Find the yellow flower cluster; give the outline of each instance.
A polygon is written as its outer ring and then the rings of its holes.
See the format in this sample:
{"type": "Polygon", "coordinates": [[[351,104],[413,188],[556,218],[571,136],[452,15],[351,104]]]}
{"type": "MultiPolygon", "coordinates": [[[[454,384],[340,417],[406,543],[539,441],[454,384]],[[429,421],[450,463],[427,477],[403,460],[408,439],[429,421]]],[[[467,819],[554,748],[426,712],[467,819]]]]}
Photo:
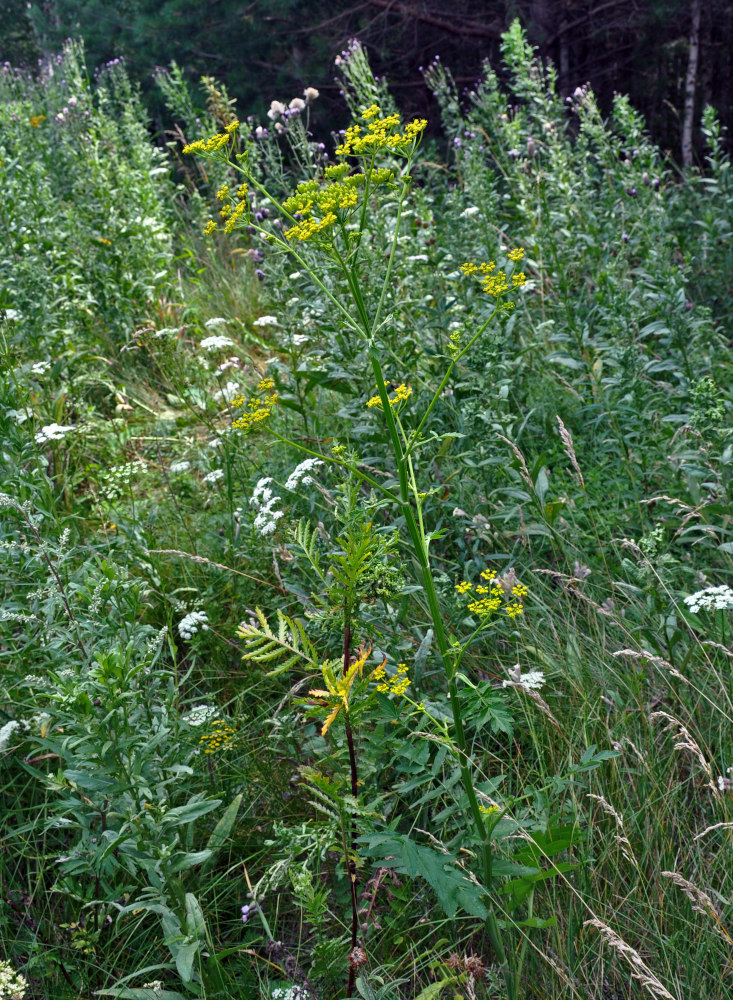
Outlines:
{"type": "Polygon", "coordinates": [[[472,593],[476,598],[467,605],[467,609],[480,617],[487,617],[503,607],[504,612],[512,619],[524,611],[522,600],[528,593],[528,588],[522,584],[516,584],[511,589],[511,594],[514,600],[510,602],[499,580],[489,570],[484,570],[479,576],[490,585],[480,584],[475,585],[464,580],[455,586],[456,591],[462,595],[472,593]]]}
{"type": "Polygon", "coordinates": [[[427,121],[423,119],[415,119],[406,125],[404,132],[399,132],[401,121],[399,114],[392,114],[381,118],[381,108],[374,104],[362,112],[362,120],[367,122],[366,131],[361,124],[355,124],[346,129],[343,144],[335,149],[336,156],[371,156],[381,149],[406,156],[411,152],[427,125],[427,121]]]}
{"type": "Polygon", "coordinates": [[[205,139],[196,140],[192,143],[186,145],[183,149],[183,154],[195,154],[203,156],[211,156],[216,154],[222,150],[229,142],[233,134],[239,127],[239,122],[235,120],[225,127],[224,133],[220,133],[205,139]]]}
{"type": "Polygon", "coordinates": [[[270,415],[278,399],[278,394],[274,390],[274,379],[266,378],[259,382],[256,390],[257,394],[249,399],[242,395],[237,395],[232,401],[232,405],[237,408],[246,407],[246,411],[232,423],[232,428],[249,430],[256,424],[266,420],[270,415]]]}
{"type": "Polygon", "coordinates": [[[311,217],[307,217],[300,222],[288,229],[285,233],[286,238],[290,240],[297,238],[301,242],[306,240],[330,227],[337,221],[337,217],[333,212],[329,212],[321,219],[317,221],[311,217]]]}
{"type": "MultiPolygon", "coordinates": [[[[284,201],[283,208],[292,215],[300,214],[303,218],[284,233],[287,239],[306,240],[333,225],[339,217],[338,213],[343,213],[344,222],[358,205],[359,197],[357,189],[365,185],[366,178],[363,173],[348,174],[348,164],[339,164],[328,167],[324,173],[324,179],[313,178],[298,185],[293,195],[284,201]]],[[[372,171],[371,182],[373,186],[391,183],[394,177],[394,171],[385,167],[372,171]]]]}
{"type": "MultiPolygon", "coordinates": [[[[402,409],[404,405],[412,394],[412,388],[403,383],[401,383],[394,388],[394,396],[389,400],[390,407],[402,409]]],[[[376,407],[381,408],[382,402],[379,395],[375,395],[367,401],[367,407],[376,407]]],[[[390,381],[385,381],[383,385],[387,386],[391,385],[390,381]]]]}
{"type": "Polygon", "coordinates": [[[205,754],[212,754],[228,746],[233,740],[236,730],[227,723],[221,720],[215,720],[212,724],[212,728],[210,732],[202,734],[199,740],[199,745],[207,747],[204,751],[205,754]]]}
{"type": "MultiPolygon", "coordinates": [[[[509,277],[505,272],[501,271],[496,272],[496,266],[495,261],[483,262],[478,265],[472,262],[465,262],[460,268],[464,275],[469,276],[476,275],[480,277],[482,289],[488,294],[499,299],[510,287],[509,277]]],[[[526,284],[526,275],[522,272],[518,272],[511,275],[511,287],[516,289],[526,284]]],[[[517,248],[506,254],[513,263],[520,261],[524,255],[524,249],[517,248]]],[[[507,309],[510,304],[506,304],[507,309]]]]}
{"type": "Polygon", "coordinates": [[[42,114],[38,115],[30,116],[30,123],[33,128],[38,128],[43,121],[46,120],[46,116],[42,114]]]}
{"type": "MultiPolygon", "coordinates": [[[[240,221],[247,223],[249,215],[248,189],[246,183],[237,187],[236,196],[238,200],[236,204],[232,202],[229,185],[225,184],[216,192],[216,199],[223,202],[219,215],[225,223],[223,231],[229,234],[233,232],[240,221]]],[[[210,235],[218,229],[217,223],[213,220],[209,220],[204,227],[204,235],[210,235]]]]}
{"type": "Polygon", "coordinates": [[[371,680],[377,682],[377,691],[381,693],[390,694],[402,696],[410,685],[410,680],[408,674],[408,666],[404,663],[398,664],[397,673],[391,677],[387,677],[384,662],[371,674],[371,680]]]}

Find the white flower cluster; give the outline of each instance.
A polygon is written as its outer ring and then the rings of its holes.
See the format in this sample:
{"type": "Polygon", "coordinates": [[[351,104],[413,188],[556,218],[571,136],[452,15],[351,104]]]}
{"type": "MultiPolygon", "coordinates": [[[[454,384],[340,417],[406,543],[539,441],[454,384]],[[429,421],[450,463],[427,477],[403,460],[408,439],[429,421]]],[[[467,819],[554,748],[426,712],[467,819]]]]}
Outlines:
{"type": "Polygon", "coordinates": [[[183,473],[189,470],[191,466],[190,461],[184,460],[180,460],[171,464],[169,468],[169,472],[174,475],[183,473]]]}
{"type": "MultiPolygon", "coordinates": [[[[0,728],[0,751],[4,750],[8,744],[13,733],[16,729],[20,728],[20,722],[13,720],[11,720],[0,728]]],[[[0,997],[4,996],[0,991],[0,997]]]]}
{"type": "Polygon", "coordinates": [[[36,443],[42,446],[53,440],[61,440],[76,428],[72,425],[60,425],[56,422],[41,428],[35,435],[36,443]]]}
{"type": "Polygon", "coordinates": [[[228,337],[221,335],[214,335],[204,338],[200,343],[200,347],[206,351],[209,352],[220,350],[228,347],[233,346],[233,341],[228,337]]]}
{"type": "Polygon", "coordinates": [[[220,317],[213,317],[206,321],[204,325],[206,329],[214,329],[219,327],[226,326],[228,322],[226,318],[220,317]]]}
{"type": "Polygon", "coordinates": [[[285,483],[285,488],[289,490],[295,490],[301,481],[304,486],[313,483],[313,479],[308,473],[313,469],[324,464],[322,460],[315,458],[308,458],[299,464],[293,471],[285,483]]]}
{"type": "Polygon", "coordinates": [[[218,401],[229,403],[239,394],[240,390],[239,384],[228,380],[227,383],[220,389],[214,393],[214,398],[218,401]]]}
{"type": "Polygon", "coordinates": [[[270,315],[264,315],[253,321],[252,325],[256,327],[279,326],[279,322],[276,316],[270,315]]]}
{"type": "Polygon", "coordinates": [[[278,987],[273,988],[270,995],[272,1000],[306,1000],[308,995],[304,989],[296,985],[294,985],[286,989],[278,987]]]}
{"type": "Polygon", "coordinates": [[[134,460],[130,462],[112,466],[104,477],[105,483],[102,489],[103,495],[110,501],[120,498],[138,476],[147,473],[147,464],[140,460],[134,460]]]}
{"type": "Polygon", "coordinates": [[[150,990],[154,993],[162,993],[163,989],[163,984],[161,980],[155,980],[144,983],[142,989],[146,990],[150,990]]]}
{"type": "Polygon", "coordinates": [[[40,376],[44,374],[50,369],[51,365],[49,362],[43,361],[33,363],[29,369],[31,374],[38,376],[40,376]]]}
{"type": "Polygon", "coordinates": [[[225,474],[223,469],[214,469],[204,476],[202,481],[208,483],[213,484],[224,478],[225,474]]]}
{"type": "Polygon", "coordinates": [[[693,614],[703,610],[718,610],[733,609],[733,591],[726,585],[706,588],[684,598],[684,602],[693,614]]]}
{"type": "Polygon", "coordinates": [[[503,681],[502,686],[506,687],[514,685],[518,685],[529,691],[536,691],[541,689],[546,683],[546,678],[544,673],[539,670],[534,670],[526,673],[520,673],[515,679],[503,681]]]}
{"type": "Polygon", "coordinates": [[[27,982],[21,974],[16,972],[9,962],[0,959],[0,1000],[23,1000],[26,994],[27,988],[27,982]]]}
{"type": "Polygon", "coordinates": [[[179,634],[184,640],[189,640],[197,633],[200,627],[204,631],[208,630],[208,617],[205,612],[193,611],[186,614],[177,626],[179,634]]]}
{"type": "Polygon", "coordinates": [[[195,727],[203,725],[210,719],[214,717],[219,713],[216,707],[208,705],[199,705],[192,708],[187,714],[182,717],[182,721],[190,726],[195,727]]]}
{"type": "Polygon", "coordinates": [[[256,530],[263,536],[274,532],[277,526],[277,520],[284,516],[284,512],[271,509],[280,500],[280,496],[273,496],[273,491],[269,485],[272,481],[272,476],[259,479],[249,503],[259,510],[253,523],[256,530]]]}

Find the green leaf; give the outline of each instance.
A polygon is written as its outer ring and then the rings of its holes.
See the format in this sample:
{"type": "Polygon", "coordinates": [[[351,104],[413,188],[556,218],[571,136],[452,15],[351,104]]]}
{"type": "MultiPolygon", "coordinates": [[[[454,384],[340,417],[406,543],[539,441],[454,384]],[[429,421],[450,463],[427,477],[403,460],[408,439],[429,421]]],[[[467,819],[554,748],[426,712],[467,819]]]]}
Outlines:
{"type": "Polygon", "coordinates": [[[203,874],[210,869],[219,850],[223,847],[233,828],[240,808],[243,796],[240,792],[233,800],[227,808],[212,832],[206,845],[210,855],[203,865],[201,870],[203,874]]]}
{"type": "Polygon", "coordinates": [[[186,921],[186,930],[189,936],[205,940],[205,929],[206,927],[204,915],[196,896],[191,893],[186,893],[185,899],[186,921]]]}
{"type": "Polygon", "coordinates": [[[196,852],[178,854],[174,856],[176,858],[168,871],[173,874],[188,870],[193,867],[210,859],[211,853],[208,849],[196,852]]]}
{"type": "Polygon", "coordinates": [[[417,844],[407,836],[391,832],[365,835],[357,839],[368,856],[379,860],[381,865],[392,869],[411,878],[420,877],[427,881],[435,893],[441,906],[448,917],[453,917],[459,909],[482,919],[486,919],[487,913],[482,897],[487,893],[482,886],[471,881],[457,866],[456,859],[453,855],[445,854],[426,846],[417,844]]]}
{"type": "Polygon", "coordinates": [[[187,804],[170,809],[162,816],[161,826],[182,826],[202,817],[215,809],[220,805],[222,800],[218,799],[200,801],[199,796],[194,796],[187,804]]]}
{"type": "Polygon", "coordinates": [[[444,989],[457,982],[457,977],[451,976],[443,979],[435,983],[430,984],[423,989],[414,1000],[433,1000],[441,994],[444,989]]]}
{"type": "Polygon", "coordinates": [[[178,992],[165,989],[154,993],[149,989],[122,987],[117,987],[104,990],[96,990],[94,996],[107,996],[120,998],[120,1000],[150,1000],[154,996],[156,1000],[191,1000],[178,992]]]}
{"type": "Polygon", "coordinates": [[[193,977],[193,966],[194,960],[199,950],[200,943],[198,940],[180,945],[176,950],[174,958],[177,970],[184,983],[190,983],[193,977]]]}

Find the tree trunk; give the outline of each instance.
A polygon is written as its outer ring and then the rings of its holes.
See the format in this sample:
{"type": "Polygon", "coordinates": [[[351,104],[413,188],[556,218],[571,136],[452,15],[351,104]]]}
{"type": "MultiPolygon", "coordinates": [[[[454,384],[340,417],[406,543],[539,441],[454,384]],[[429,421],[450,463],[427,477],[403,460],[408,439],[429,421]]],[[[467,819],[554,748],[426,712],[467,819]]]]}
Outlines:
{"type": "Polygon", "coordinates": [[[695,98],[700,42],[701,0],[692,0],[691,9],[691,22],[688,64],[685,83],[685,94],[682,136],[681,153],[683,167],[691,167],[693,160],[693,152],[692,137],[695,109],[695,98]]]}

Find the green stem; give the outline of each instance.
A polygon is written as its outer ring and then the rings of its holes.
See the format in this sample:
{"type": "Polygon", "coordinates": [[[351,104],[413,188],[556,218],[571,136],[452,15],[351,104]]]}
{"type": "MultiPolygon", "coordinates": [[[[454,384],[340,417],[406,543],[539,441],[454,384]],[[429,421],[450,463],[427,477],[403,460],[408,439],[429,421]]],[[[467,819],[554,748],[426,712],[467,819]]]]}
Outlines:
{"type": "MultiPolygon", "coordinates": [[[[472,778],[454,663],[445,630],[424,536],[419,529],[410,500],[407,462],[402,452],[397,425],[384,384],[384,378],[379,359],[374,349],[370,348],[369,355],[386,419],[389,436],[397,466],[400,489],[400,506],[419,566],[439,652],[442,660],[447,682],[456,743],[460,754],[459,763],[463,787],[466,794],[477,835],[481,843],[483,873],[486,892],[490,890],[493,863],[491,843],[485,819],[480,809],[472,778]]],[[[509,965],[496,915],[489,904],[486,923],[487,933],[503,972],[508,1000],[517,1000],[517,979],[509,965]]]]}

